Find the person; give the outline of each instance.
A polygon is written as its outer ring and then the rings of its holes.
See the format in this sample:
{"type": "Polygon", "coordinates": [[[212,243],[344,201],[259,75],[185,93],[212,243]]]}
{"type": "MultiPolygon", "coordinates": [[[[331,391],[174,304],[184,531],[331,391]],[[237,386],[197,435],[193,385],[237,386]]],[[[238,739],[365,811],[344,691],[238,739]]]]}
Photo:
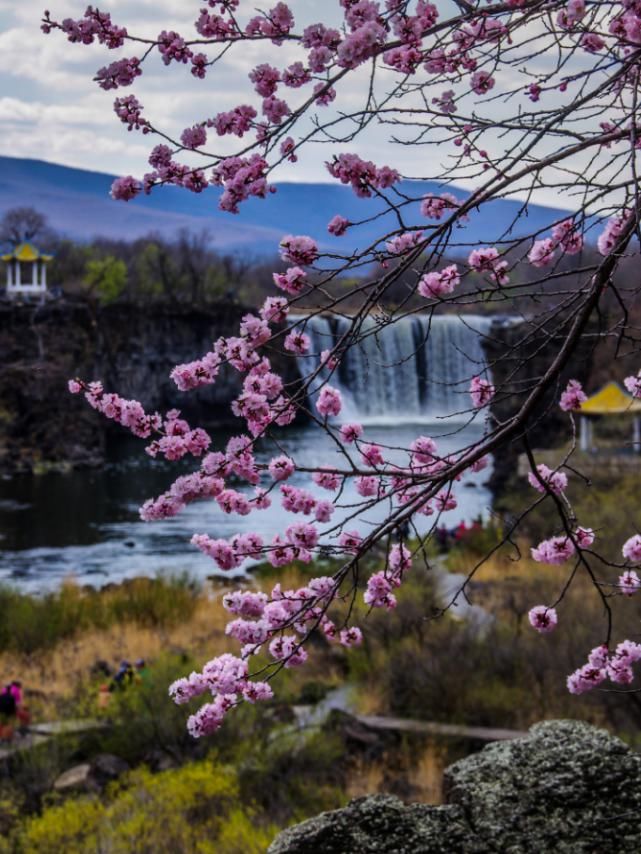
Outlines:
{"type": "Polygon", "coordinates": [[[20,681],[15,680],[5,686],[0,698],[0,727],[3,733],[0,737],[7,740],[13,737],[15,721],[18,722],[20,731],[22,731],[28,726],[31,721],[31,716],[28,708],[24,705],[23,698],[22,685],[20,681]]]}
{"type": "Polygon", "coordinates": [[[0,694],[0,741],[4,740],[8,741],[12,739],[14,731],[14,724],[16,716],[16,702],[15,697],[11,689],[11,684],[7,684],[0,694]]]}
{"type": "Polygon", "coordinates": [[[140,684],[148,681],[149,673],[149,669],[146,662],[144,658],[140,658],[135,661],[135,676],[136,682],[140,684]]]}
{"type": "Polygon", "coordinates": [[[120,665],[118,670],[115,675],[112,682],[112,690],[117,689],[124,689],[131,683],[134,677],[134,672],[130,664],[127,660],[123,660],[120,665]]]}
{"type": "Polygon", "coordinates": [[[98,694],[97,703],[99,709],[103,710],[109,707],[111,694],[110,693],[110,687],[108,683],[104,683],[100,685],[98,694]]]}

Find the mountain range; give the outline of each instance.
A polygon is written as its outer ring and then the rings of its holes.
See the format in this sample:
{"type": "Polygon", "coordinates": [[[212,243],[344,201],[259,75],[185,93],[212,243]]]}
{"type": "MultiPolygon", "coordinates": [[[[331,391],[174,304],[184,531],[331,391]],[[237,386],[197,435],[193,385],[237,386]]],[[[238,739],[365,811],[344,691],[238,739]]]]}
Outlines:
{"type": "MultiPolygon", "coordinates": [[[[108,193],[115,176],[37,160],[2,156],[0,160],[0,217],[8,209],[20,206],[32,206],[47,216],[50,226],[61,234],[79,241],[88,241],[96,237],[134,239],[155,232],[169,239],[181,229],[209,232],[212,247],[221,253],[250,253],[256,257],[274,255],[282,235],[289,233],[310,235],[317,240],[325,251],[350,251],[367,246],[381,235],[397,227],[393,214],[381,215],[384,203],[378,198],[360,199],[349,188],[337,183],[283,183],[266,199],[251,199],[244,203],[239,214],[233,215],[220,211],[217,206],[220,188],[210,188],[199,195],[174,187],[163,187],[127,203],[113,201],[108,193]],[[327,233],[327,223],[337,212],[352,221],[377,218],[337,239],[327,233]]],[[[503,236],[516,237],[543,229],[562,214],[562,210],[532,204],[511,228],[523,206],[519,201],[497,200],[484,205],[482,213],[472,211],[468,225],[456,233],[454,239],[468,246],[491,243],[503,236]]],[[[401,192],[414,196],[438,192],[439,185],[429,182],[405,181],[398,184],[401,192]]],[[[417,204],[413,203],[405,214],[407,224],[418,225],[422,221],[417,204]]],[[[463,200],[468,191],[454,187],[446,188],[463,200]]]]}

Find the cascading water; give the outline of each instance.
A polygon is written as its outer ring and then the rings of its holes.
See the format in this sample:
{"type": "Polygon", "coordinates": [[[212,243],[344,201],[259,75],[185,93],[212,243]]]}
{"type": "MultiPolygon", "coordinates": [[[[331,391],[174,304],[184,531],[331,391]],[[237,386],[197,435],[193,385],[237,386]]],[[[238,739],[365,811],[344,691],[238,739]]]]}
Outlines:
{"type": "MultiPolygon", "coordinates": [[[[474,315],[445,315],[436,317],[414,315],[384,325],[372,315],[363,319],[358,335],[358,343],[351,346],[342,359],[330,382],[341,391],[344,403],[343,412],[345,418],[374,421],[420,421],[446,417],[469,409],[470,402],[468,391],[471,377],[476,374],[488,377],[488,369],[482,343],[483,336],[488,330],[492,319],[474,315]]],[[[310,354],[299,358],[299,369],[304,377],[318,367],[322,350],[331,350],[350,329],[351,319],[343,317],[333,318],[319,315],[306,319],[305,330],[311,339],[310,354]]],[[[330,376],[324,368],[311,386],[312,393],[330,376]]]]}

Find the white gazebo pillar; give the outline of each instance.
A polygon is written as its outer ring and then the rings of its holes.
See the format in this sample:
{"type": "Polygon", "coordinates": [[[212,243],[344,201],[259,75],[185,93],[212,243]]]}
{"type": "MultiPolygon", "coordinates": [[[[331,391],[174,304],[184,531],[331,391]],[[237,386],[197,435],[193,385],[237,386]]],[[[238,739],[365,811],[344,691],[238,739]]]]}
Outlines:
{"type": "Polygon", "coordinates": [[[7,266],[7,290],[10,290],[13,286],[13,262],[9,261],[6,266],[7,266]]]}
{"type": "Polygon", "coordinates": [[[586,452],[590,450],[591,444],[591,423],[588,417],[582,415],[580,418],[580,433],[579,438],[580,446],[580,450],[586,452]]]}
{"type": "Polygon", "coordinates": [[[39,262],[35,260],[32,264],[32,285],[35,289],[39,287],[39,283],[38,270],[39,262]]]}
{"type": "Polygon", "coordinates": [[[20,262],[16,260],[16,279],[15,284],[16,288],[21,286],[21,273],[20,262]]]}
{"type": "Polygon", "coordinates": [[[41,285],[43,290],[46,290],[47,286],[47,281],[46,274],[47,266],[45,262],[41,262],[41,285]]]}

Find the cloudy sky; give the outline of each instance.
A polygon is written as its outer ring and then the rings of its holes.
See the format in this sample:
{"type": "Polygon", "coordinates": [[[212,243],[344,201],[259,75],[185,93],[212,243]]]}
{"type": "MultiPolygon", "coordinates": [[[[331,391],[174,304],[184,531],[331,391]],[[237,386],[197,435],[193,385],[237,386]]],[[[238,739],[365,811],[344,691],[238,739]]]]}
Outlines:
{"type": "MultiPolygon", "coordinates": [[[[34,158],[104,172],[140,175],[147,171],[147,157],[152,144],[150,138],[126,130],[113,113],[114,92],[103,92],[92,79],[97,69],[122,55],[132,55],[132,48],[111,53],[99,45],[85,46],[70,44],[59,31],[46,36],[39,31],[43,7],[48,3],[53,18],[80,17],[88,0],[0,0],[0,154],[34,158]]],[[[135,92],[153,123],[177,137],[183,128],[251,98],[247,75],[256,62],[268,59],[281,66],[300,57],[293,46],[278,48],[278,56],[264,54],[265,45],[243,45],[202,82],[192,77],[186,65],[163,66],[156,55],[145,63],[145,72],[134,86],[120,92],[135,92]]],[[[110,11],[115,22],[126,25],[132,34],[154,37],[164,27],[190,36],[203,0],[105,0],[104,7],[110,11]]],[[[404,147],[401,151],[387,143],[389,129],[373,127],[367,138],[348,147],[380,164],[391,163],[408,176],[435,176],[452,152],[451,144],[434,149],[404,147]]],[[[310,146],[295,167],[282,167],[275,179],[331,181],[323,165],[329,154],[328,147],[310,146]]],[[[338,25],[338,0],[293,0],[291,6],[304,25],[318,19],[338,25]]],[[[366,73],[365,67],[352,77],[349,89],[339,91],[340,108],[358,104],[366,73]]],[[[558,193],[548,188],[535,193],[537,202],[558,204],[558,193]]],[[[537,70],[543,70],[547,61],[545,55],[536,58],[537,70]]],[[[504,81],[510,89],[514,82],[514,72],[501,72],[512,76],[504,81]]],[[[449,0],[438,3],[442,13],[447,15],[449,0]]],[[[513,103],[496,109],[515,109],[513,103]]],[[[523,78],[524,87],[531,78],[523,78]]]]}
{"type": "MultiPolygon", "coordinates": [[[[80,17],[88,0],[0,0],[0,154],[35,158],[104,172],[140,174],[146,170],[146,158],[151,146],[149,138],[127,131],[112,113],[114,92],[104,92],[91,80],[97,68],[122,55],[132,55],[132,50],[110,53],[100,46],[71,45],[59,31],[46,36],[39,31],[43,8],[49,6],[53,18],[80,17]]],[[[246,44],[215,74],[203,81],[195,80],[184,65],[165,68],[157,59],[146,63],[143,77],[123,93],[134,91],[157,126],[177,132],[196,121],[247,100],[249,86],[247,75],[257,58],[246,44]]],[[[113,20],[138,35],[155,36],[161,28],[172,29],[187,35],[194,33],[193,23],[202,4],[201,0],[108,0],[103,7],[111,12],[113,20]]],[[[319,156],[309,157],[292,172],[280,175],[291,180],[329,180],[319,156]]],[[[279,50],[279,65],[289,61],[285,48],[279,50]]],[[[315,6],[314,0],[299,0],[294,7],[315,6]]]]}

